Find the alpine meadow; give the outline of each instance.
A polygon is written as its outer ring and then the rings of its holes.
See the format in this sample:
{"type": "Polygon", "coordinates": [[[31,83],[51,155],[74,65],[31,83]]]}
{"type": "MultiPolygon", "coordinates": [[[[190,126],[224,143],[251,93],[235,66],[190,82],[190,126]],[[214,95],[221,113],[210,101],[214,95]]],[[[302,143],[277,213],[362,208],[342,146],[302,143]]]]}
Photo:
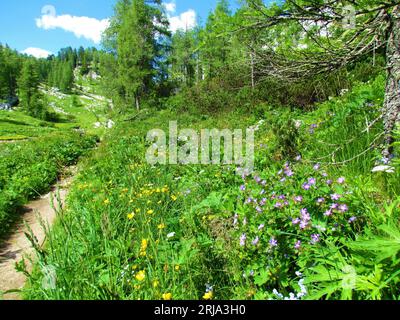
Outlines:
{"type": "MultiPolygon", "coordinates": [[[[18,12],[36,10],[25,26],[33,32],[16,29],[10,38],[0,30],[0,300],[193,300],[197,301],[290,300],[400,300],[400,5],[398,0],[276,0],[208,1],[114,0],[90,1],[99,14],[79,11],[78,1],[58,0],[42,9],[42,2],[35,0],[18,12]],[[21,50],[37,40],[38,45],[58,53],[33,48],[21,50]],[[110,10],[106,19],[99,13],[106,2],[110,10]]],[[[27,17],[9,11],[17,23],[27,17]]],[[[0,21],[0,29],[11,28],[0,21]]]]}

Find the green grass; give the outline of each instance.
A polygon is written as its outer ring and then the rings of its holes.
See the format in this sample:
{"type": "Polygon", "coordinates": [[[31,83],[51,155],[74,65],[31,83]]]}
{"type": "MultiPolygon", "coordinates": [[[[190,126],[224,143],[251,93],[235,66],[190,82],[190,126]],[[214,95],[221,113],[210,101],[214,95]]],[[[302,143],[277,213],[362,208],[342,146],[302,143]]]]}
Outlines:
{"type": "Polygon", "coordinates": [[[274,289],[286,297],[302,292],[303,284],[308,289],[303,299],[398,299],[398,269],[399,197],[393,188],[380,188],[397,184],[397,176],[370,174],[378,151],[374,150],[343,165],[322,162],[320,167],[314,168],[315,159],[333,151],[327,142],[341,145],[337,161],[350,159],[369,146],[376,129],[350,147],[344,142],[364,130],[366,121],[373,122],[380,105],[382,78],[373,83],[360,85],[352,93],[321,105],[318,111],[308,113],[294,112],[263,106],[266,122],[256,134],[256,173],[243,179],[235,173],[235,166],[203,165],[189,165],[149,166],[145,159],[148,129],[159,128],[167,130],[169,120],[178,120],[179,128],[246,128],[261,119],[249,113],[233,112],[210,116],[160,111],[144,116],[132,123],[123,123],[107,134],[101,147],[85,162],[69,196],[68,209],[60,214],[56,224],[48,236],[48,243],[41,255],[24,293],[27,299],[161,299],[171,297],[176,300],[210,298],[206,293],[207,285],[211,285],[213,299],[279,299],[274,289]],[[57,273],[57,287],[46,291],[42,286],[44,266],[53,266],[57,273]],[[304,230],[292,222],[300,213],[306,207],[312,219],[304,230]],[[332,209],[332,216],[324,214],[333,203],[332,194],[341,194],[337,204],[347,205],[342,210],[332,209]],[[317,183],[306,191],[303,186],[313,176],[317,183]],[[298,131],[290,124],[294,120],[301,120],[304,124],[298,131]],[[285,177],[285,164],[287,160],[294,175],[285,177]],[[385,243],[389,247],[382,256],[377,249],[385,243]],[[257,200],[258,204],[245,204],[249,197],[257,200]],[[372,109],[363,108],[366,101],[374,103],[372,109]],[[319,124],[312,134],[308,130],[313,123],[319,124]],[[257,176],[266,181],[264,186],[256,181],[257,176]],[[295,196],[303,196],[302,203],[294,201],[295,196]],[[315,143],[316,139],[325,141],[321,147],[315,143]],[[333,132],[327,121],[336,123],[333,132]],[[292,159],[298,154],[302,155],[302,161],[292,159]],[[294,247],[297,241],[302,241],[299,250],[294,247]],[[239,243],[245,234],[245,247],[239,243]],[[271,240],[277,240],[278,246],[271,246],[271,240]],[[257,213],[257,206],[262,207],[262,213],[257,213]],[[317,205],[317,198],[326,199],[317,205]],[[240,190],[241,185],[247,186],[245,191],[240,190]],[[257,246],[251,243],[258,237],[257,246]],[[344,176],[344,183],[337,181],[344,176]]]}

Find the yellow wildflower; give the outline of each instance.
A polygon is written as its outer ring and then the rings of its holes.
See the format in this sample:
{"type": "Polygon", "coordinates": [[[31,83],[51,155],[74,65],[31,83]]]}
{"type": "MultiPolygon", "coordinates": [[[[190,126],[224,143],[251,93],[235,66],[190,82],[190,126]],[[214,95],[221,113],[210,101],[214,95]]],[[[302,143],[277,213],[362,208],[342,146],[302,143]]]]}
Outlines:
{"type": "Polygon", "coordinates": [[[110,204],[110,200],[109,199],[105,199],[107,200],[104,200],[104,204],[106,205],[110,204]]]}
{"type": "Polygon", "coordinates": [[[153,287],[156,288],[159,286],[159,281],[155,280],[154,282],[153,280],[153,287]]]}
{"type": "Polygon", "coordinates": [[[172,300],[172,294],[170,293],[165,293],[162,295],[162,299],[165,300],[172,300]]]}
{"type": "Polygon", "coordinates": [[[177,197],[174,195],[172,195],[171,198],[174,202],[175,201],[177,200],[177,197]]]}
{"type": "Polygon", "coordinates": [[[158,229],[160,230],[165,229],[165,224],[161,223],[163,224],[158,225],[158,229]]]}
{"type": "Polygon", "coordinates": [[[139,271],[135,277],[138,281],[142,282],[145,278],[146,277],[145,272],[144,270],[140,271],[139,271]]]}
{"type": "Polygon", "coordinates": [[[127,217],[130,221],[131,220],[135,217],[135,214],[133,213],[131,213],[127,215],[127,217]]]}
{"type": "Polygon", "coordinates": [[[175,271],[179,271],[180,269],[180,265],[176,265],[175,267],[175,271]]]}
{"type": "Polygon", "coordinates": [[[203,297],[204,300],[212,300],[213,296],[213,292],[211,291],[207,292],[206,292],[203,297]]]}
{"type": "Polygon", "coordinates": [[[150,215],[154,213],[154,210],[148,210],[147,213],[148,214],[150,215]]]}
{"type": "Polygon", "coordinates": [[[147,239],[143,239],[141,243],[141,249],[139,250],[143,251],[146,251],[148,246],[148,241],[147,239]]]}

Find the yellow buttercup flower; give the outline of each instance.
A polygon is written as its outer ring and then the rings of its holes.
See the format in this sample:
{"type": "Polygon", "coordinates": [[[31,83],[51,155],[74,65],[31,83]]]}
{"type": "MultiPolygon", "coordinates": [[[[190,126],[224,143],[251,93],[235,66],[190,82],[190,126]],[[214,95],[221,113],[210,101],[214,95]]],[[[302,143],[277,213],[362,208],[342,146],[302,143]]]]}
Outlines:
{"type": "Polygon", "coordinates": [[[139,271],[135,277],[137,280],[141,282],[144,281],[145,277],[146,277],[145,272],[144,270],[140,271],[139,271]]]}
{"type": "Polygon", "coordinates": [[[211,300],[213,297],[213,292],[211,291],[207,292],[206,292],[203,297],[204,300],[211,300]]]}
{"type": "Polygon", "coordinates": [[[107,200],[104,200],[104,204],[106,205],[110,204],[110,200],[109,199],[105,199],[107,200]]]}
{"type": "Polygon", "coordinates": [[[136,211],[135,209],[136,213],[140,213],[140,209],[136,209],[136,211]]]}
{"type": "Polygon", "coordinates": [[[180,265],[176,265],[175,267],[175,271],[179,271],[180,269],[180,265]]]}
{"type": "Polygon", "coordinates": [[[165,229],[165,224],[161,223],[163,224],[158,225],[158,229],[160,230],[165,229]]]}
{"type": "Polygon", "coordinates": [[[148,246],[148,241],[147,239],[143,239],[141,243],[141,251],[146,251],[148,246]]]}
{"type": "Polygon", "coordinates": [[[130,221],[131,220],[135,217],[135,214],[133,213],[131,213],[127,215],[127,217],[130,221]]]}
{"type": "Polygon", "coordinates": [[[159,281],[155,280],[154,282],[153,280],[153,287],[156,288],[159,286],[159,281]]]}
{"type": "Polygon", "coordinates": [[[171,300],[172,298],[172,294],[170,293],[165,293],[162,295],[162,299],[165,300],[171,300]]]}
{"type": "Polygon", "coordinates": [[[150,215],[154,213],[154,210],[148,210],[147,213],[148,214],[150,215]]]}

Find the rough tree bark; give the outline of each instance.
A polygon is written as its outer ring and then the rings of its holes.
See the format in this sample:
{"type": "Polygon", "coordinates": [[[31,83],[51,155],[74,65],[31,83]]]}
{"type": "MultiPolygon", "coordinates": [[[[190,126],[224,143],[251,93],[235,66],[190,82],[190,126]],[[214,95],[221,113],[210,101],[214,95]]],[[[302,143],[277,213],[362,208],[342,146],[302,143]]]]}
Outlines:
{"type": "Polygon", "coordinates": [[[385,141],[386,147],[383,154],[385,158],[389,158],[393,151],[391,146],[394,141],[393,134],[396,124],[400,124],[400,5],[398,5],[394,8],[390,18],[390,27],[388,31],[388,37],[386,50],[387,68],[387,80],[385,92],[385,96],[383,110],[383,115],[385,131],[385,141]]]}

